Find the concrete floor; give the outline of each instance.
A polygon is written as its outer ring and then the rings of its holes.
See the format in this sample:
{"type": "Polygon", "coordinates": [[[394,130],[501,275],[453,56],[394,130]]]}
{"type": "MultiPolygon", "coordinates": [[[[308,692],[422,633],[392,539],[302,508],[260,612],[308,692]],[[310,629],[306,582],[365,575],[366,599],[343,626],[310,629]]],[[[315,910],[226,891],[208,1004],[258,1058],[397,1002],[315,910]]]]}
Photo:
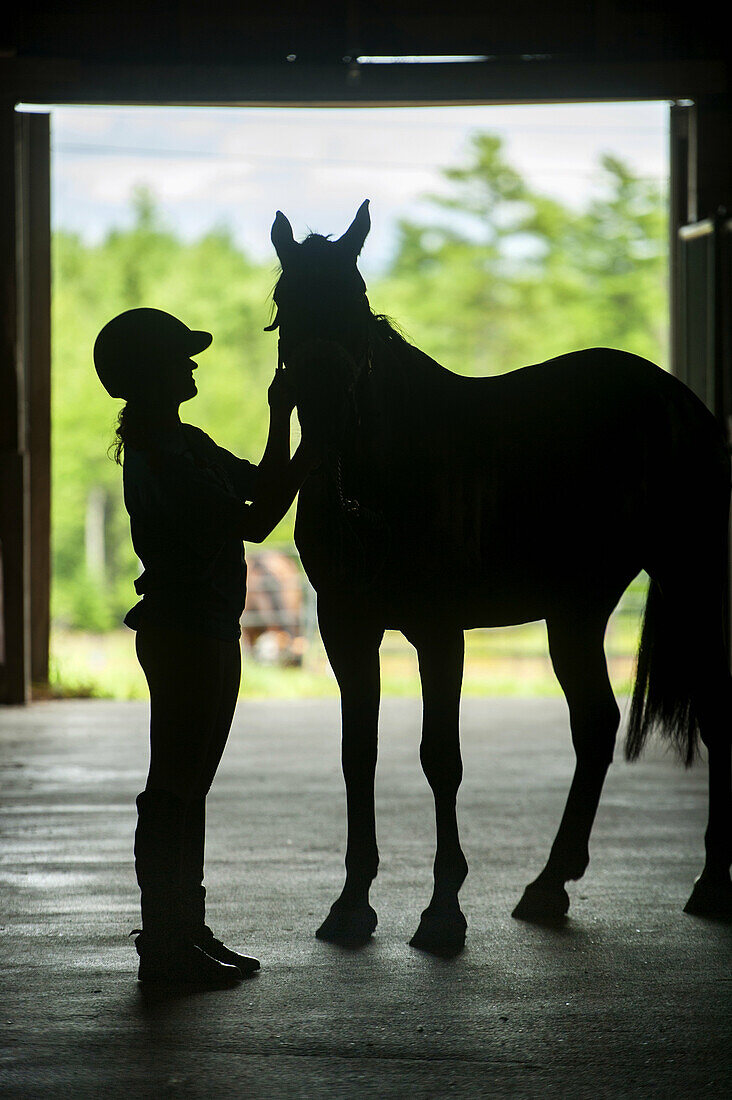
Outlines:
{"type": "Polygon", "coordinates": [[[702,861],[705,802],[704,768],[686,772],[656,749],[636,766],[618,762],[611,771],[595,828],[589,874],[572,888],[571,920],[554,932],[514,921],[509,914],[526,881],[539,870],[558,822],[573,766],[563,700],[469,700],[462,707],[465,778],[459,803],[463,842],[472,870],[461,896],[469,924],[467,951],[451,963],[421,955],[406,945],[430,893],[433,827],[431,797],[418,765],[419,702],[385,700],[377,795],[382,867],[372,898],[381,922],[372,943],[356,952],[316,942],[313,933],[342,884],[344,801],[338,761],[338,704],[333,701],[243,703],[210,802],[208,880],[211,924],[233,945],[250,947],[262,960],[262,973],[232,991],[183,996],[143,995],[135,980],[136,956],[126,933],[139,922],[131,856],[135,795],[142,785],[146,759],[146,706],[134,703],[64,702],[1,710],[3,924],[0,1095],[11,1097],[671,1097],[732,1096],[732,927],[685,916],[681,910],[702,861]]]}

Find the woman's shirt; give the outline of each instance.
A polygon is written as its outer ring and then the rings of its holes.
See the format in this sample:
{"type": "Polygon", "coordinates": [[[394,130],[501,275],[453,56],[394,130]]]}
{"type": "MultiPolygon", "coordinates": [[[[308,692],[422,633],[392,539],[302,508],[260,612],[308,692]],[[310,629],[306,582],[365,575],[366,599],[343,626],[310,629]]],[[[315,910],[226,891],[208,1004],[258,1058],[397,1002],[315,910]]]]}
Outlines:
{"type": "Polygon", "coordinates": [[[246,599],[246,566],[241,535],[247,502],[253,500],[257,479],[257,467],[220,447],[198,427],[182,424],[182,449],[143,451],[124,449],[124,499],[130,518],[133,546],[145,570],[135,582],[135,589],[142,598],[128,613],[124,622],[134,630],[148,622],[228,640],[240,638],[240,619],[246,599]]]}

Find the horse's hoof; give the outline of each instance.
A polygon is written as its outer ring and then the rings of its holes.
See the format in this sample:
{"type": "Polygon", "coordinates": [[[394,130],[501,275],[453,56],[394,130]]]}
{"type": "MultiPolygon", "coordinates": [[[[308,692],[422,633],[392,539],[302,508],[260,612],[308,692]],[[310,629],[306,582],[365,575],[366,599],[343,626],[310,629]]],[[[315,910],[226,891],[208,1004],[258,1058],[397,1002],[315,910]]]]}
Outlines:
{"type": "Polygon", "coordinates": [[[720,920],[732,920],[732,883],[729,878],[714,878],[707,876],[703,872],[696,881],[691,894],[684,908],[687,914],[720,920]]]}
{"type": "Polygon", "coordinates": [[[377,926],[377,915],[374,909],[368,904],[360,907],[348,907],[340,905],[336,902],[331,908],[330,912],[315,934],[318,939],[347,946],[360,946],[368,942],[377,926]]]}
{"type": "Polygon", "coordinates": [[[467,925],[466,919],[460,910],[440,911],[427,908],[422,914],[419,926],[409,943],[413,948],[444,958],[452,958],[461,953],[464,948],[467,925]]]}
{"type": "Polygon", "coordinates": [[[559,924],[563,922],[569,909],[570,899],[564,887],[552,890],[533,884],[526,887],[522,897],[512,912],[513,918],[540,924],[559,924]]]}

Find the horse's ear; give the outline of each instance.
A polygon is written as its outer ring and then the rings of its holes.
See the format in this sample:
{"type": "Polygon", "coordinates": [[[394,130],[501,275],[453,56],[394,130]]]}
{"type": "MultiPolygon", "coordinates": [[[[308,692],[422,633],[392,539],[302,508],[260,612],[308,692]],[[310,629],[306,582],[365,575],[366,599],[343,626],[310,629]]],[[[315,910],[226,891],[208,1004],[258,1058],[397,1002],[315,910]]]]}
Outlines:
{"type": "Polygon", "coordinates": [[[291,225],[288,219],[282,212],[278,210],[271,230],[271,240],[281,264],[284,269],[287,260],[292,254],[297,246],[295,242],[291,225]]]}
{"type": "Polygon", "coordinates": [[[370,200],[366,199],[360,206],[352,223],[336,244],[344,248],[356,259],[360,253],[371,226],[369,207],[370,200]]]}

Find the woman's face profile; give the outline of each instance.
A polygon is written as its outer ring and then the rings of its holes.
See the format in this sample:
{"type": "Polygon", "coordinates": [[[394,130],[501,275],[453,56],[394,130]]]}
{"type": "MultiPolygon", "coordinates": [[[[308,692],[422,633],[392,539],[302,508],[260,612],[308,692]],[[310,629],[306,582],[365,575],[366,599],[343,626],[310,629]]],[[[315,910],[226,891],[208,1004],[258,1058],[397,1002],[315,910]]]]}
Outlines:
{"type": "Polygon", "coordinates": [[[142,395],[146,403],[155,408],[162,408],[180,404],[194,397],[198,391],[193,375],[199,364],[187,357],[178,357],[158,363],[154,372],[149,375],[142,395]]]}

